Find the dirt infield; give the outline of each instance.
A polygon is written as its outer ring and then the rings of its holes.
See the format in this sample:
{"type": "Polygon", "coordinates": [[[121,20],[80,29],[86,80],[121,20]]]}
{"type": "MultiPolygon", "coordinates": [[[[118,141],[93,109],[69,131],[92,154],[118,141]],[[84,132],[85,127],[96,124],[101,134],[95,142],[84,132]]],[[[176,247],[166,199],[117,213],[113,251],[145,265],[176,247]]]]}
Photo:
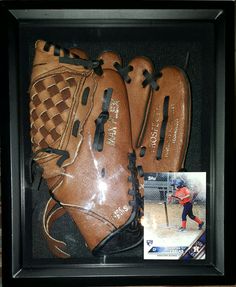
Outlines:
{"type": "MultiPolygon", "coordinates": [[[[145,201],[144,210],[144,236],[145,240],[151,239],[158,243],[159,246],[170,246],[183,245],[187,246],[202,232],[198,230],[198,224],[192,220],[187,216],[187,228],[185,232],[179,232],[179,228],[181,225],[181,218],[183,207],[179,204],[167,204],[167,210],[169,222],[169,226],[167,226],[164,204],[156,202],[145,201]]],[[[193,204],[193,213],[205,222],[206,221],[205,210],[205,205],[193,204]]]]}

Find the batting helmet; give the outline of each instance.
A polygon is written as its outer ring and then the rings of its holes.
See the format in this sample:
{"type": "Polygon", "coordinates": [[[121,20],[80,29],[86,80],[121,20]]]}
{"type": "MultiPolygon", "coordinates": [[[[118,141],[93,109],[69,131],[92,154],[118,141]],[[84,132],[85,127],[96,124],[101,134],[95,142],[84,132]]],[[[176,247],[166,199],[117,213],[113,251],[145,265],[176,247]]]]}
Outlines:
{"type": "Polygon", "coordinates": [[[185,186],[185,184],[184,180],[180,179],[175,179],[173,180],[171,185],[174,185],[178,188],[185,186]]]}

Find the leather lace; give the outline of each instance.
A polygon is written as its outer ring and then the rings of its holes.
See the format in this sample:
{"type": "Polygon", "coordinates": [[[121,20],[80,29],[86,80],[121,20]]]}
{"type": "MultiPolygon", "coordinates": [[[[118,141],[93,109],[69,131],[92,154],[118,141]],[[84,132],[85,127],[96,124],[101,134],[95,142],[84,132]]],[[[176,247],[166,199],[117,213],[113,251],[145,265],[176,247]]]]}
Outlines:
{"type": "Polygon", "coordinates": [[[97,119],[95,120],[96,128],[95,132],[93,145],[93,149],[100,152],[103,150],[104,138],[105,134],[104,130],[104,126],[107,121],[109,118],[109,112],[108,112],[111,99],[113,90],[114,89],[110,88],[104,91],[104,95],[102,107],[102,111],[99,115],[97,119]]]}
{"type": "Polygon", "coordinates": [[[61,150],[49,147],[45,148],[40,149],[33,153],[29,161],[29,166],[30,170],[29,171],[30,177],[30,181],[32,185],[32,190],[38,190],[42,179],[42,176],[44,169],[35,162],[34,159],[38,154],[44,152],[46,153],[60,155],[60,158],[58,159],[56,164],[60,167],[61,167],[65,160],[69,158],[69,152],[65,150],[61,150]]]}
{"type": "Polygon", "coordinates": [[[142,86],[145,87],[149,84],[152,88],[154,90],[158,90],[159,88],[159,87],[156,80],[162,76],[163,75],[159,72],[154,73],[152,74],[150,73],[146,70],[144,70],[143,74],[145,78],[146,79],[142,82],[142,86]]]}
{"type": "Polygon", "coordinates": [[[129,159],[129,163],[128,168],[131,174],[129,177],[129,181],[133,182],[132,183],[132,190],[131,188],[128,192],[128,194],[133,196],[133,200],[129,201],[130,206],[132,206],[136,214],[136,216],[134,220],[131,225],[131,229],[134,228],[138,227],[138,223],[143,215],[144,199],[141,195],[139,191],[139,183],[137,177],[136,160],[136,156],[134,152],[133,153],[129,153],[128,157],[129,159]]]}
{"type": "Polygon", "coordinates": [[[74,65],[78,65],[82,66],[86,69],[93,69],[96,74],[101,75],[103,74],[103,71],[101,67],[103,63],[103,61],[101,60],[92,60],[82,59],[77,55],[73,54],[73,58],[70,57],[70,52],[69,50],[51,42],[46,42],[43,49],[44,49],[47,53],[50,49],[52,45],[54,48],[54,56],[58,56],[59,58],[59,62],[62,63],[70,64],[74,65]],[[64,53],[64,57],[60,57],[60,53],[61,49],[64,53]]]}
{"type": "Polygon", "coordinates": [[[113,65],[120,75],[121,75],[125,82],[129,83],[131,82],[131,78],[129,76],[129,71],[130,73],[133,69],[134,68],[130,65],[126,66],[127,67],[122,67],[119,63],[115,62],[117,63],[113,63],[115,64],[113,65]]]}

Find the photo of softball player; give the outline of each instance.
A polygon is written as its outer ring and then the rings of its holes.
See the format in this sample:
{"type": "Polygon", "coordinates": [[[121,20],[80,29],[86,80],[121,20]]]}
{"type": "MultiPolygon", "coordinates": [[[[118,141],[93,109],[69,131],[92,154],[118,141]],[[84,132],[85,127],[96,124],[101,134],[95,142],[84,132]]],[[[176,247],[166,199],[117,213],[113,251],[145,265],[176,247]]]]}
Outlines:
{"type": "Polygon", "coordinates": [[[143,219],[144,233],[144,259],[166,259],[185,260],[186,258],[201,259],[205,259],[206,233],[206,173],[202,172],[167,172],[165,173],[150,173],[144,175],[144,215],[143,219]]]}
{"type": "Polygon", "coordinates": [[[181,228],[180,226],[179,231],[184,231],[186,230],[187,220],[187,216],[198,224],[198,229],[201,230],[204,224],[204,222],[199,218],[193,214],[193,209],[192,198],[190,190],[188,189],[184,180],[180,178],[178,178],[173,180],[171,185],[175,187],[175,194],[170,196],[169,199],[169,203],[173,197],[174,198],[180,201],[178,202],[183,206],[182,219],[181,228]]]}

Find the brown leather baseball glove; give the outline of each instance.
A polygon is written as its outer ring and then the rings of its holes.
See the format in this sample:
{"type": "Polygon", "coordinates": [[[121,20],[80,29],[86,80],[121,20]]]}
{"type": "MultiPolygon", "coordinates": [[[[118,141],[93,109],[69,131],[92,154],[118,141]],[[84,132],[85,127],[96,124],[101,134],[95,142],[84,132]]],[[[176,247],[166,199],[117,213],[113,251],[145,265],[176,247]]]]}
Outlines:
{"type": "Polygon", "coordinates": [[[143,230],[139,221],[141,201],[138,186],[135,162],[136,158],[132,148],[130,120],[126,88],[123,80],[117,72],[111,69],[101,68],[102,61],[93,61],[86,59],[86,55],[79,50],[66,50],[43,41],[37,41],[30,90],[31,139],[33,148],[34,179],[32,187],[37,189],[41,176],[46,180],[52,196],[45,209],[43,221],[44,233],[52,252],[57,256],[65,258],[70,256],[65,250],[65,243],[52,237],[49,232],[52,224],[65,213],[69,214],[74,221],[85,240],[86,244],[93,254],[108,254],[127,250],[139,244],[142,240],[143,230]]]}

